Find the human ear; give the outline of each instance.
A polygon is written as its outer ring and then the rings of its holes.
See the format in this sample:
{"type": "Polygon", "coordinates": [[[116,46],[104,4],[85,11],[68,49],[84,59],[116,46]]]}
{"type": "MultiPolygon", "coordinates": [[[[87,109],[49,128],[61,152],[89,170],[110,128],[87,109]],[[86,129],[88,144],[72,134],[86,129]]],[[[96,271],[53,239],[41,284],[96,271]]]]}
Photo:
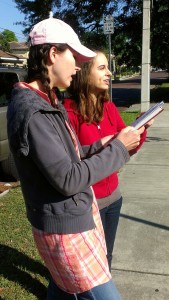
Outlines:
{"type": "Polygon", "coordinates": [[[54,46],[52,46],[49,51],[49,59],[51,63],[54,63],[57,55],[58,53],[58,51],[56,47],[54,46]]]}

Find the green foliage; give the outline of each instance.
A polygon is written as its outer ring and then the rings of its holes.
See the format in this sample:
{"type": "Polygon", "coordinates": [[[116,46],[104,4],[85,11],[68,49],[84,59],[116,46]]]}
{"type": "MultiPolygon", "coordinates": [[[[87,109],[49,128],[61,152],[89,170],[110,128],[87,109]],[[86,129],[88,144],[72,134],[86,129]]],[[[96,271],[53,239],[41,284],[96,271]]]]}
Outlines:
{"type": "Polygon", "coordinates": [[[17,39],[14,32],[7,29],[5,29],[1,34],[3,35],[4,39],[8,42],[17,41],[17,39]]]}
{"type": "Polygon", "coordinates": [[[152,51],[151,54],[153,65],[153,66],[163,68],[169,70],[169,54],[168,56],[169,50],[169,1],[167,0],[163,0],[158,1],[156,0],[152,10],[152,17],[151,26],[152,30],[151,39],[151,47],[152,51]]]}
{"type": "Polygon", "coordinates": [[[3,52],[4,51],[10,52],[9,42],[16,41],[17,41],[17,39],[14,32],[11,31],[7,29],[4,30],[4,31],[0,33],[0,48],[3,52]]]}
{"type": "Polygon", "coordinates": [[[9,52],[10,49],[9,44],[4,38],[4,37],[0,32],[0,50],[1,50],[5,52],[5,51],[9,52]]]}
{"type": "MultiPolygon", "coordinates": [[[[25,14],[25,20],[23,23],[25,29],[24,33],[28,33],[32,25],[43,19],[48,17],[51,10],[54,12],[54,17],[59,18],[63,20],[72,26],[87,46],[94,47],[96,46],[101,47],[108,48],[107,36],[103,35],[103,16],[110,15],[114,15],[114,21],[115,31],[112,37],[112,48],[116,58],[116,65],[121,65],[126,64],[129,66],[135,67],[141,65],[142,35],[142,18],[143,0],[122,0],[118,1],[104,0],[90,0],[86,1],[72,0],[44,0],[41,6],[41,0],[30,1],[24,0],[14,0],[19,10],[25,14]]],[[[169,17],[169,0],[153,0],[152,2],[151,15],[151,61],[153,66],[165,68],[169,70],[169,17]]]]}

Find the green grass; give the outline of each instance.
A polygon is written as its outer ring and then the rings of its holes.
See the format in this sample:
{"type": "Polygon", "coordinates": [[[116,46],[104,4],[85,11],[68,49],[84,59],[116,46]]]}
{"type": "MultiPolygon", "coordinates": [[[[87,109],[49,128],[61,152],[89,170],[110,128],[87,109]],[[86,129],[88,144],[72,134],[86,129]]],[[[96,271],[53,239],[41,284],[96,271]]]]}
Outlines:
{"type": "Polygon", "coordinates": [[[129,125],[139,116],[140,112],[138,111],[128,112],[130,111],[122,111],[124,112],[120,112],[120,114],[126,125],[129,125]]]}
{"type": "Polygon", "coordinates": [[[0,284],[1,299],[8,300],[33,300],[37,299],[41,300],[45,299],[46,293],[46,287],[48,283],[48,272],[44,266],[38,254],[34,244],[30,225],[27,220],[25,212],[25,207],[20,188],[16,188],[9,191],[10,192],[0,199],[0,204],[1,210],[0,214],[1,234],[0,264],[0,268],[2,273],[0,284]]]}

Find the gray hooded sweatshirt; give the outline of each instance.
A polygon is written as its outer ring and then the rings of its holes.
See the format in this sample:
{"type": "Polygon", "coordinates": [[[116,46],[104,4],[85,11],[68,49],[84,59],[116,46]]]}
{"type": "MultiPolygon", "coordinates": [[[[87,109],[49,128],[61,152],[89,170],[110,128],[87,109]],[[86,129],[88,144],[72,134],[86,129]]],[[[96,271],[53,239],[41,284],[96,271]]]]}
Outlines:
{"type": "Polygon", "coordinates": [[[88,146],[79,147],[81,156],[80,160],[75,149],[73,142],[64,120],[67,116],[64,106],[60,105],[60,109],[55,109],[35,92],[28,88],[15,87],[12,94],[11,100],[8,106],[7,116],[8,128],[8,135],[10,147],[13,154],[20,179],[23,195],[25,202],[28,220],[34,227],[49,233],[65,234],[83,232],[93,229],[95,226],[92,213],[92,207],[93,195],[90,187],[95,183],[122,167],[130,158],[127,149],[118,139],[114,139],[104,150],[100,141],[88,146]]]}

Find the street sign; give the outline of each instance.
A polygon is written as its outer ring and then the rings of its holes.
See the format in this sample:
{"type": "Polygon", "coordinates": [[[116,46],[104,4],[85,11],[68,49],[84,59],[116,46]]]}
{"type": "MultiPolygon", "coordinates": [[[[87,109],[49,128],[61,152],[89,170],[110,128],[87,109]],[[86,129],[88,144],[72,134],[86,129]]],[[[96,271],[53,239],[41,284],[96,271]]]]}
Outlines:
{"type": "Polygon", "coordinates": [[[113,16],[109,15],[105,17],[104,18],[104,34],[110,34],[114,33],[114,20],[113,16]]]}

